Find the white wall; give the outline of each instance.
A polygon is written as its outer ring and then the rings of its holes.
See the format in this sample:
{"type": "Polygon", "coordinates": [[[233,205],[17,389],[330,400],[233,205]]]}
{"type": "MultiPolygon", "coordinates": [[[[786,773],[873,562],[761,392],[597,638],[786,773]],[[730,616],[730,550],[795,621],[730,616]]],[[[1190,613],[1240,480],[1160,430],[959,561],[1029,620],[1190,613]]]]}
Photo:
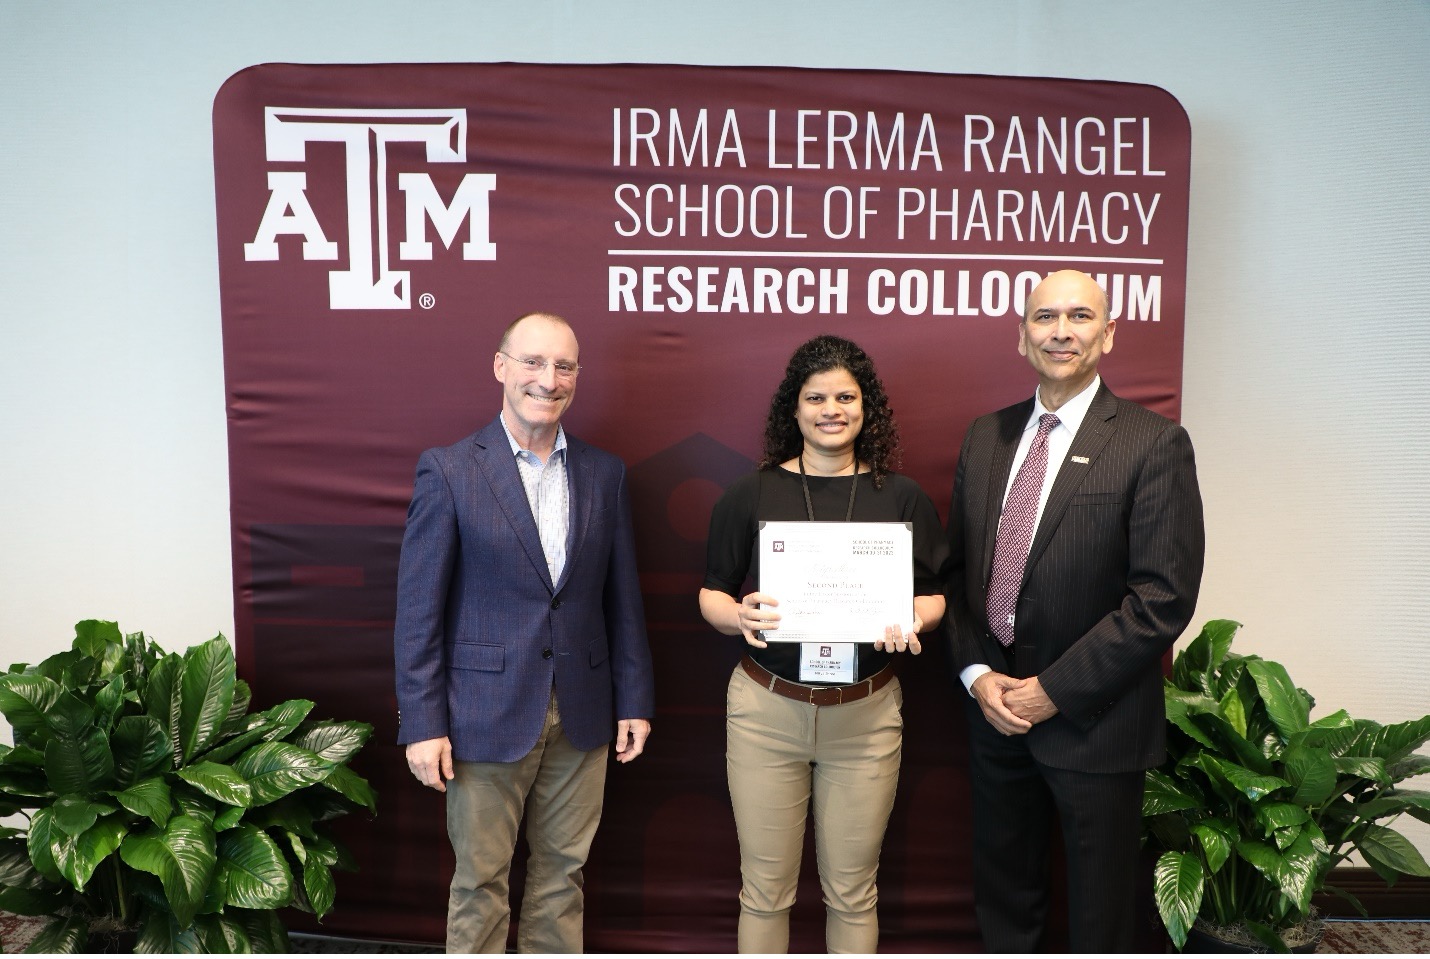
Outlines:
{"type": "MultiPolygon", "coordinates": [[[[1208,518],[1209,562],[1197,620],[1226,615],[1247,624],[1238,648],[1280,660],[1326,707],[1391,722],[1430,711],[1430,408],[1422,396],[1430,386],[1430,59],[1430,4],[1411,0],[1061,2],[961,0],[647,2],[261,2],[0,0],[0,504],[0,660],[35,660],[67,644],[76,619],[102,615],[178,648],[232,628],[225,424],[213,203],[210,106],[225,78],[251,63],[432,61],[655,62],[876,68],[1122,80],[1158,84],[1179,98],[1190,115],[1194,137],[1184,418],[1197,446],[1208,518]]],[[[1409,825],[1422,849],[1430,850],[1430,829],[1409,825]]]]}

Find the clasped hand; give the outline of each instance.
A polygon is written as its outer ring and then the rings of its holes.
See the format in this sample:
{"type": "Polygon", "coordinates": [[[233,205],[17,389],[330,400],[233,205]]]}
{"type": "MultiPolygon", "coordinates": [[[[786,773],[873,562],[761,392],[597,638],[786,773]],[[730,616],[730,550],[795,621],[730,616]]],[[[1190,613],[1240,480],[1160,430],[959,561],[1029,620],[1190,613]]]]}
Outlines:
{"type": "Polygon", "coordinates": [[[1058,713],[1058,708],[1047,695],[1037,677],[1020,679],[991,670],[978,677],[972,684],[971,691],[978,703],[986,720],[1003,735],[1024,735],[1036,724],[1051,718],[1058,713]]]}
{"type": "MultiPolygon", "coordinates": [[[[760,633],[777,630],[780,614],[762,606],[776,608],[779,604],[777,600],[765,593],[753,592],[745,595],[738,605],[737,620],[741,634],[749,645],[758,648],[766,648],[768,644],[760,637],[760,633]]],[[[882,637],[874,639],[874,649],[893,653],[907,651],[916,656],[923,651],[918,635],[924,626],[921,618],[915,614],[911,632],[905,633],[902,626],[898,624],[887,626],[882,637]]]]}

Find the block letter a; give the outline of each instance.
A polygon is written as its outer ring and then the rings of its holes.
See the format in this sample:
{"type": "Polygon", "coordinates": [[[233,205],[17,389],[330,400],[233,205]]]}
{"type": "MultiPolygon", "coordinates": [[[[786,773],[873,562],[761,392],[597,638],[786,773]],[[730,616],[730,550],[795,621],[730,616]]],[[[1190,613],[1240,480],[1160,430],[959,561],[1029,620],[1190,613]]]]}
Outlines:
{"type": "Polygon", "coordinates": [[[244,244],[244,256],[247,261],[279,260],[279,247],[275,238],[280,235],[298,234],[304,237],[303,260],[334,260],[338,258],[337,244],[327,240],[306,197],[306,174],[301,172],[270,172],[268,178],[270,197],[253,242],[244,244]]]}

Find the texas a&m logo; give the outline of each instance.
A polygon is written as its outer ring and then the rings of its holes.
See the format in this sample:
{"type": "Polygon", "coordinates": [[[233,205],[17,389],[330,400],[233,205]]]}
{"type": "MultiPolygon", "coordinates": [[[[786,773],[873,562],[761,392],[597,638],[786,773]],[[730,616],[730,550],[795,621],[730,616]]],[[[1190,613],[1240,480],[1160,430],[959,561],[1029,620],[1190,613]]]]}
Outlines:
{"type": "MultiPolygon", "coordinates": [[[[344,144],[348,269],[328,272],[331,309],[411,309],[410,271],[394,269],[390,261],[390,214],[387,184],[388,144],[421,143],[427,163],[466,163],[466,109],[355,110],[265,107],[266,159],[271,163],[305,161],[308,143],[333,142],[344,144]]],[[[404,235],[397,247],[397,260],[404,262],[433,260],[433,247],[426,232],[429,222],[446,248],[451,249],[464,222],[468,228],[460,253],[465,260],[495,260],[496,246],[490,239],[489,197],[495,186],[495,174],[466,173],[449,203],[442,199],[429,173],[399,172],[396,187],[402,195],[404,235]]],[[[267,173],[268,201],[252,241],[243,244],[245,261],[279,260],[278,236],[301,235],[303,260],[340,260],[340,243],[330,240],[307,197],[308,172],[272,169],[267,173]]]]}

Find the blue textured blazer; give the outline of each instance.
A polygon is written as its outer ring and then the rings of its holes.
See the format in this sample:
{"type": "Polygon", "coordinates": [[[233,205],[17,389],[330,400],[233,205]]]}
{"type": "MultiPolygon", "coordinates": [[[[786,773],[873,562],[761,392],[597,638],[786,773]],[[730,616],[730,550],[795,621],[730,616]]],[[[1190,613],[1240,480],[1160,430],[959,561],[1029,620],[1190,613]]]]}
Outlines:
{"type": "Polygon", "coordinates": [[[512,762],[529,753],[541,732],[553,682],[566,735],[577,748],[590,751],[612,741],[616,719],[652,718],[654,711],[653,678],[635,557],[624,465],[617,457],[566,435],[570,511],[566,562],[560,582],[552,583],[538,532],[507,437],[498,419],[450,447],[426,450],[419,459],[400,560],[395,638],[396,686],[399,711],[399,744],[449,736],[456,760],[512,762]]]}

